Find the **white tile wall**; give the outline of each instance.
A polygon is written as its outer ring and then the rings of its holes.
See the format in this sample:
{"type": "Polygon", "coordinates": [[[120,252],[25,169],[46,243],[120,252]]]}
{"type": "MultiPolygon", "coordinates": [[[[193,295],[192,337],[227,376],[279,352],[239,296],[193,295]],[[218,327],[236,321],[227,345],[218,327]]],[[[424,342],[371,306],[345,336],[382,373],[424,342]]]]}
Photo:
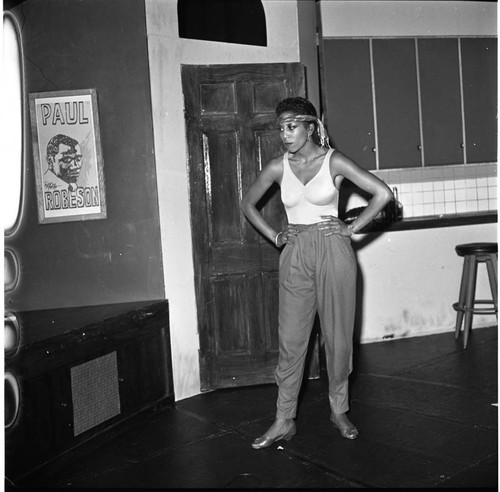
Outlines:
{"type": "MultiPolygon", "coordinates": [[[[372,172],[389,185],[393,190],[397,189],[398,200],[403,205],[403,217],[441,216],[451,214],[497,210],[497,163],[482,163],[415,169],[407,169],[375,171],[372,172]]],[[[366,200],[354,193],[348,200],[347,209],[366,205],[366,200]]]]}

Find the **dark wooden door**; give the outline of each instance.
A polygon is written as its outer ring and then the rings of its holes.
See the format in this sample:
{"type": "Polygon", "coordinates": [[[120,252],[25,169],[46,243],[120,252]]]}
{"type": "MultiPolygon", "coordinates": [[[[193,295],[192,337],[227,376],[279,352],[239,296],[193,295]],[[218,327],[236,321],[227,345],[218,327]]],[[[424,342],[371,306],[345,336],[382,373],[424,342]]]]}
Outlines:
{"type": "MultiPolygon", "coordinates": [[[[198,66],[183,65],[182,72],[189,165],[191,217],[200,346],[200,369],[202,390],[273,382],[278,353],[277,319],[278,315],[278,273],[279,251],[255,230],[240,211],[241,198],[261,168],[270,158],[284,152],[276,127],[274,110],[278,101],[285,97],[304,95],[304,71],[301,63],[285,64],[253,64],[198,66]]],[[[279,230],[287,221],[279,196],[279,190],[275,187],[259,204],[267,220],[279,230]]],[[[315,378],[319,372],[317,343],[315,342],[308,374],[315,378]]]]}

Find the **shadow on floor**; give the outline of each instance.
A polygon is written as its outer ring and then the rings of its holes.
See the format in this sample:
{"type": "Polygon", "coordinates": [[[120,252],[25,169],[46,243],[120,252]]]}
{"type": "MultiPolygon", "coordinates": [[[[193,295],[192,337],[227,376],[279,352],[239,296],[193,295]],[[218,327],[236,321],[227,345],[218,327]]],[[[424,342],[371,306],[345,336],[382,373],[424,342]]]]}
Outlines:
{"type": "Polygon", "coordinates": [[[298,434],[289,442],[278,442],[268,448],[256,451],[250,445],[253,439],[264,432],[273,421],[277,390],[275,384],[215,391],[177,402],[174,408],[161,406],[147,411],[108,431],[26,477],[15,487],[88,488],[281,488],[494,487],[498,487],[497,362],[497,327],[474,329],[466,349],[449,333],[356,346],[351,386],[351,409],[349,415],[361,433],[355,441],[343,440],[328,420],[329,414],[326,376],[304,382],[297,419],[298,434]]]}

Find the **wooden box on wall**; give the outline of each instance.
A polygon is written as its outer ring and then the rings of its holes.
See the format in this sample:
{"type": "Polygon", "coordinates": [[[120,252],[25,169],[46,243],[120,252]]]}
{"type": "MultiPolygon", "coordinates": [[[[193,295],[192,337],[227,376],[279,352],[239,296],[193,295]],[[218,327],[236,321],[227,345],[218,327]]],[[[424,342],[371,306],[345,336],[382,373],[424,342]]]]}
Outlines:
{"type": "Polygon", "coordinates": [[[159,403],[173,405],[174,397],[172,377],[167,300],[114,305],[59,309],[16,313],[21,331],[46,330],[52,325],[67,326],[60,334],[25,344],[22,340],[16,352],[5,357],[5,372],[17,381],[19,388],[19,404],[12,422],[5,430],[5,470],[7,479],[14,483],[35,469],[108,428],[145,409],[159,403]]]}

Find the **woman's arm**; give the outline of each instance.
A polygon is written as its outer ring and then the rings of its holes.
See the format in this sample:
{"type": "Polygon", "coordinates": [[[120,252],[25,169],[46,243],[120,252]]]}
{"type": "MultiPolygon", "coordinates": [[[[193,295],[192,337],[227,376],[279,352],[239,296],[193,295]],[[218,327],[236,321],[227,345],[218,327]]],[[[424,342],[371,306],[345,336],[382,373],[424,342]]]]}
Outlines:
{"type": "Polygon", "coordinates": [[[278,233],[267,222],[263,217],[261,213],[257,210],[256,205],[269,188],[275,182],[280,182],[283,170],[282,158],[277,158],[272,160],[264,167],[243,197],[241,207],[244,214],[255,227],[266,237],[272,242],[276,244],[275,240],[278,233]]]}
{"type": "Polygon", "coordinates": [[[385,183],[373,174],[363,169],[352,160],[339,151],[335,151],[331,156],[330,165],[332,176],[336,177],[340,175],[347,179],[372,196],[367,206],[357,218],[348,227],[340,225],[340,234],[349,235],[356,233],[372,221],[393,197],[393,193],[385,183]]]}

